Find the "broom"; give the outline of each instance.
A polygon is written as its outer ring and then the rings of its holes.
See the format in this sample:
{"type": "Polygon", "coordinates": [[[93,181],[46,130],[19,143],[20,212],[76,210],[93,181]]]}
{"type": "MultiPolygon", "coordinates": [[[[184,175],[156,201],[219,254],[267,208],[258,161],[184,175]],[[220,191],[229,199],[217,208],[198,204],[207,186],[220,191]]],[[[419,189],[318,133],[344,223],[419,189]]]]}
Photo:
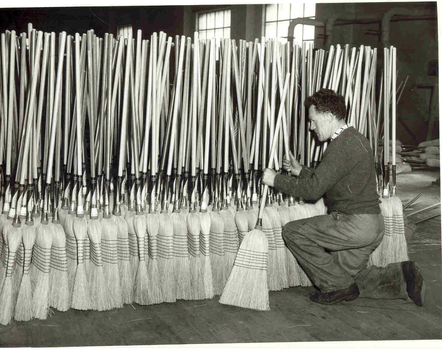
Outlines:
{"type": "MultiPolygon", "coordinates": [[[[59,190],[58,186],[60,175],[61,126],[61,121],[55,118],[55,114],[53,123],[56,123],[55,128],[56,132],[55,139],[55,187],[53,211],[53,215],[51,228],[52,232],[52,240],[49,283],[50,284],[49,301],[49,306],[63,312],[68,310],[70,306],[70,291],[68,283],[67,261],[66,244],[66,235],[60,223],[59,214],[59,190]]],[[[55,95],[54,108],[58,108],[58,113],[61,113],[61,100],[60,96],[61,92],[61,82],[57,87],[60,91],[55,95]]],[[[61,74],[61,69],[59,66],[59,74],[61,74]]],[[[61,36],[59,40],[64,40],[61,36]]],[[[59,65],[64,63],[59,61],[59,65]]]]}
{"type": "MultiPolygon", "coordinates": [[[[239,250],[231,273],[219,301],[223,304],[231,305],[259,310],[270,310],[267,279],[267,269],[268,243],[265,234],[260,230],[262,223],[265,201],[267,194],[268,186],[264,186],[264,190],[256,228],[249,233],[244,239],[239,250]]],[[[282,97],[274,136],[269,159],[269,167],[273,167],[273,160],[276,148],[276,140],[278,135],[282,112],[289,84],[289,73],[287,73],[282,97]]]]}
{"type": "MultiPolygon", "coordinates": [[[[188,248],[187,247],[187,226],[185,218],[180,214],[179,197],[177,193],[173,213],[169,216],[173,224],[173,238],[174,260],[174,271],[176,283],[176,298],[179,299],[189,300],[191,297],[190,271],[188,248]]],[[[185,38],[183,35],[180,40],[180,47],[178,61],[178,74],[175,87],[175,98],[172,118],[172,128],[171,132],[169,160],[168,165],[167,172],[168,178],[171,174],[174,148],[177,135],[177,121],[180,104],[182,74],[182,70],[184,58],[185,46],[185,38]]],[[[187,48],[186,72],[188,75],[190,60],[190,47],[188,43],[187,48]]],[[[180,148],[179,146],[180,159],[182,159],[183,153],[183,138],[180,138],[180,148]]],[[[181,164],[178,165],[181,170],[181,164]]],[[[188,91],[186,86],[185,91],[188,91]]]]}
{"type": "Polygon", "coordinates": [[[75,65],[76,91],[77,101],[76,105],[77,123],[77,183],[76,185],[78,190],[77,207],[76,217],[73,220],[72,226],[77,244],[77,265],[73,287],[72,296],[71,307],[80,310],[86,310],[90,309],[92,305],[89,284],[86,272],[86,268],[84,258],[84,247],[88,236],[87,229],[87,222],[84,216],[84,201],[82,187],[82,153],[81,130],[82,124],[81,103],[80,94],[81,96],[80,75],[80,51],[79,47],[80,35],[76,32],[75,39],[75,56],[76,60],[75,65]]]}
{"type": "MultiPolygon", "coordinates": [[[[102,247],[102,254],[103,268],[108,287],[111,294],[111,308],[119,308],[123,306],[123,297],[119,264],[120,260],[123,265],[124,255],[120,259],[118,248],[119,224],[120,220],[112,216],[110,205],[110,190],[111,176],[110,167],[112,153],[111,146],[111,126],[112,94],[112,55],[113,37],[106,34],[104,52],[105,57],[103,65],[103,69],[107,71],[106,76],[102,78],[107,80],[107,110],[106,119],[104,116],[104,107],[102,118],[104,117],[103,128],[105,128],[104,153],[105,174],[104,178],[103,199],[104,209],[101,221],[102,247]]],[[[120,231],[125,232],[124,227],[120,231]]]]}
{"type": "MultiPolygon", "coordinates": [[[[36,264],[38,270],[36,278],[36,285],[34,289],[33,301],[34,307],[34,318],[46,319],[49,310],[51,294],[51,263],[56,266],[60,259],[60,265],[61,275],[67,278],[63,284],[63,279],[59,280],[60,285],[54,294],[60,295],[60,300],[54,300],[54,304],[60,307],[63,311],[68,309],[68,304],[67,276],[63,274],[66,267],[65,255],[63,255],[65,244],[64,235],[59,239],[61,231],[54,232],[55,228],[54,225],[50,225],[48,219],[50,200],[50,190],[52,179],[52,171],[54,160],[55,143],[59,125],[58,120],[58,115],[60,111],[59,105],[61,90],[62,71],[66,38],[66,33],[62,32],[60,35],[57,74],[54,99],[50,107],[52,110],[52,119],[50,122],[50,140],[47,144],[49,149],[47,161],[46,184],[44,202],[44,207],[41,224],[37,227],[36,248],[37,248],[36,255],[40,252],[40,266],[36,264]],[[54,236],[57,244],[52,254],[52,247],[54,236]],[[50,256],[53,255],[54,259],[50,256]]],[[[55,33],[51,34],[51,52],[55,54],[55,33]]],[[[59,218],[55,217],[56,223],[59,218]]],[[[51,84],[54,79],[50,79],[51,84]]]]}
{"type": "Polygon", "coordinates": [[[390,204],[392,208],[394,233],[393,238],[393,244],[395,248],[394,253],[395,253],[394,262],[403,261],[408,261],[407,243],[405,237],[403,213],[403,206],[400,198],[396,196],[396,117],[396,82],[397,78],[396,73],[396,47],[392,46],[390,49],[392,53],[391,62],[392,60],[392,89],[391,87],[392,97],[391,101],[392,109],[392,179],[391,190],[392,196],[390,199],[390,204]]]}

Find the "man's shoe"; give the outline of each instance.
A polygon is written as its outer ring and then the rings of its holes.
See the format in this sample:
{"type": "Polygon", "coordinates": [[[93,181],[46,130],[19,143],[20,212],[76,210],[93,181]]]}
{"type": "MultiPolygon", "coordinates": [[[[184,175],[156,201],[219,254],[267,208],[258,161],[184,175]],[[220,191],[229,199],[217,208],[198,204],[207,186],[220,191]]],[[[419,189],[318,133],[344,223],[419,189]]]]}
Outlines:
{"type": "Polygon", "coordinates": [[[425,293],[425,284],[421,273],[416,263],[411,261],[406,261],[401,264],[406,283],[407,283],[407,290],[408,296],[412,299],[415,304],[419,306],[423,306],[424,299],[425,293]]]}
{"type": "Polygon", "coordinates": [[[350,287],[345,289],[332,292],[324,293],[315,293],[310,296],[310,300],[318,303],[325,304],[329,305],[337,303],[344,300],[349,301],[356,299],[360,293],[357,285],[354,282],[350,287]]]}

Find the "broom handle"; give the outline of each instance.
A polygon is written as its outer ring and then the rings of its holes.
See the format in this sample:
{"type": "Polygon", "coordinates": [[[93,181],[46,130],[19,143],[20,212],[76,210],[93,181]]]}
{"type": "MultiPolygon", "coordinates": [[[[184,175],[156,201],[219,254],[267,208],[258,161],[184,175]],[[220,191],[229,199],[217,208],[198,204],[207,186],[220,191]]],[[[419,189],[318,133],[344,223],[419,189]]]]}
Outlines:
{"type": "Polygon", "coordinates": [[[231,43],[230,39],[226,39],[226,45],[225,52],[227,57],[226,58],[226,72],[225,99],[225,124],[224,155],[224,173],[228,173],[229,167],[229,133],[230,129],[229,122],[230,121],[228,117],[229,113],[230,97],[230,88],[231,66],[231,43]]]}
{"type": "MultiPolygon", "coordinates": [[[[151,124],[153,117],[152,111],[153,97],[152,85],[153,73],[152,71],[153,67],[153,63],[152,50],[149,56],[149,63],[148,86],[147,90],[146,111],[146,119],[144,125],[145,129],[144,136],[144,148],[143,153],[144,151],[143,166],[143,172],[146,173],[147,171],[148,163],[149,141],[150,134],[151,124]]],[[[151,45],[152,48],[152,42],[151,45]]]]}
{"type": "MultiPolygon", "coordinates": [[[[284,90],[282,96],[278,114],[277,124],[276,125],[275,134],[273,138],[273,143],[271,146],[271,152],[269,157],[269,161],[268,168],[272,168],[276,149],[278,135],[279,133],[282,116],[282,112],[284,109],[284,103],[289,85],[289,81],[290,73],[287,73],[284,85],[284,90]]],[[[258,222],[261,222],[266,202],[267,193],[268,189],[268,185],[265,184],[263,194],[261,198],[261,203],[259,212],[258,217],[258,222]]]]}
{"type": "Polygon", "coordinates": [[[182,169],[184,165],[184,156],[186,149],[187,143],[185,142],[187,139],[187,134],[188,102],[189,90],[190,68],[191,38],[187,38],[186,49],[185,71],[184,76],[184,84],[183,101],[181,121],[180,139],[179,146],[178,166],[177,170],[177,174],[180,175],[182,174],[182,169]]]}
{"type": "Polygon", "coordinates": [[[118,176],[122,178],[123,174],[124,162],[127,138],[126,135],[127,131],[128,107],[129,89],[130,77],[130,66],[132,50],[131,48],[132,44],[132,38],[130,34],[128,40],[127,38],[126,58],[125,74],[124,83],[123,102],[123,106],[121,124],[120,148],[119,151],[119,159],[118,176]]]}
{"type": "Polygon", "coordinates": [[[57,130],[57,125],[59,110],[59,102],[62,89],[61,88],[62,72],[63,68],[64,54],[66,38],[66,32],[61,32],[61,40],[59,48],[58,62],[55,95],[53,107],[53,116],[51,126],[50,143],[49,147],[48,164],[46,182],[49,185],[51,182],[55,143],[55,138],[57,130]]]}
{"type": "MultiPolygon", "coordinates": [[[[28,156],[29,145],[31,138],[32,134],[31,133],[33,125],[34,119],[33,121],[35,103],[34,105],[35,99],[39,68],[40,68],[40,61],[41,53],[42,39],[43,33],[39,31],[37,41],[37,57],[36,55],[33,71],[31,78],[31,87],[28,98],[29,104],[28,103],[29,109],[27,115],[28,115],[27,119],[25,136],[23,157],[27,160],[28,156]]],[[[22,171],[20,179],[20,184],[23,185],[25,184],[26,172],[22,171]]]]}
{"type": "MultiPolygon", "coordinates": [[[[249,159],[248,148],[246,144],[246,140],[244,127],[243,120],[244,116],[243,111],[242,104],[238,103],[239,122],[240,126],[241,143],[244,160],[244,170],[247,174],[249,171],[249,159]]],[[[237,54],[235,49],[233,49],[233,63],[235,83],[236,87],[237,101],[241,101],[240,87],[239,84],[238,65],[237,54]]],[[[232,45],[234,45],[236,41],[232,40],[232,45]]]]}
{"type": "Polygon", "coordinates": [[[172,164],[174,148],[176,132],[176,123],[177,119],[178,111],[180,107],[180,97],[182,74],[182,68],[184,59],[185,37],[186,36],[182,36],[180,41],[179,56],[178,69],[177,73],[178,75],[176,84],[175,89],[175,97],[173,113],[171,137],[169,149],[169,160],[167,170],[167,175],[171,176],[172,172],[172,164]]]}
{"type": "MultiPolygon", "coordinates": [[[[289,143],[288,130],[286,117],[285,112],[283,109],[282,119],[283,137],[284,145],[284,149],[287,156],[288,156],[290,152],[289,143]]],[[[278,79],[278,83],[280,94],[280,99],[282,100],[284,96],[283,95],[283,88],[284,90],[283,83],[283,77],[281,65],[278,59],[277,65],[278,79]]]]}
{"type": "Polygon", "coordinates": [[[327,86],[331,68],[333,55],[334,55],[334,47],[332,44],[329,51],[325,74],[323,82],[322,88],[326,88],[327,86]]]}
{"type": "Polygon", "coordinates": [[[199,43],[198,32],[194,32],[194,37],[193,63],[192,86],[192,109],[191,107],[192,115],[192,120],[191,137],[192,141],[191,143],[192,147],[191,150],[192,154],[191,159],[191,176],[194,177],[196,176],[196,171],[197,161],[196,156],[197,140],[196,136],[197,116],[197,109],[198,77],[199,73],[198,69],[199,51],[199,43]]]}
{"type": "MultiPolygon", "coordinates": [[[[392,90],[391,88],[392,94],[392,165],[396,167],[396,49],[397,48],[393,47],[391,48],[392,54],[392,90]]],[[[393,179],[395,179],[394,173],[393,175],[393,179]]]]}
{"type": "Polygon", "coordinates": [[[385,87],[384,88],[384,151],[384,165],[387,167],[389,159],[389,143],[388,145],[389,137],[389,133],[388,126],[389,128],[388,111],[389,107],[388,100],[389,102],[388,93],[389,88],[388,79],[389,61],[388,52],[388,48],[384,48],[384,78],[385,76],[384,83],[385,87]]]}
{"type": "Polygon", "coordinates": [[[206,137],[205,146],[206,150],[204,153],[204,173],[206,176],[209,172],[209,149],[210,133],[210,129],[212,102],[212,83],[214,67],[213,66],[215,46],[215,40],[211,38],[210,43],[210,50],[209,79],[208,77],[209,82],[208,84],[209,88],[207,92],[207,103],[206,126],[206,137]]]}
{"type": "Polygon", "coordinates": [[[7,176],[11,175],[11,166],[12,144],[12,136],[13,114],[13,96],[12,92],[14,87],[15,79],[14,80],[15,68],[15,31],[11,31],[10,49],[9,74],[9,88],[8,113],[7,136],[7,146],[6,169],[6,174],[7,176]]]}

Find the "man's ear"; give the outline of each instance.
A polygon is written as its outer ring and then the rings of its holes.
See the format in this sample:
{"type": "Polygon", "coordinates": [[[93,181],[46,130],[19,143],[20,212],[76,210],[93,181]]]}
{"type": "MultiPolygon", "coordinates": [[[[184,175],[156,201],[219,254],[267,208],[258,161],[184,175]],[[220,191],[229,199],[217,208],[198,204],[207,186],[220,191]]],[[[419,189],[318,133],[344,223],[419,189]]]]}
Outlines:
{"type": "Polygon", "coordinates": [[[335,117],[331,112],[327,112],[326,115],[326,119],[330,124],[335,118],[335,117]]]}

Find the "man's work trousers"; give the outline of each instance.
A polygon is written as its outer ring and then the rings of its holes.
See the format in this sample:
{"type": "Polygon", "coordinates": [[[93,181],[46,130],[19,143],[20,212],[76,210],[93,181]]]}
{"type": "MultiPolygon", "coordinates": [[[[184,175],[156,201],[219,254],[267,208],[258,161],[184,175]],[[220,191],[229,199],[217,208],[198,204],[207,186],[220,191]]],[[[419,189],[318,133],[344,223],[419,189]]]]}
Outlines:
{"type": "Polygon", "coordinates": [[[360,291],[360,297],[366,297],[378,299],[393,299],[400,298],[407,299],[406,284],[400,263],[393,263],[385,267],[367,266],[370,255],[382,240],[384,233],[384,222],[381,214],[359,214],[347,215],[340,213],[333,212],[328,215],[317,216],[287,223],[283,228],[283,237],[287,246],[316,287],[323,293],[345,289],[356,282],[360,291]]]}

